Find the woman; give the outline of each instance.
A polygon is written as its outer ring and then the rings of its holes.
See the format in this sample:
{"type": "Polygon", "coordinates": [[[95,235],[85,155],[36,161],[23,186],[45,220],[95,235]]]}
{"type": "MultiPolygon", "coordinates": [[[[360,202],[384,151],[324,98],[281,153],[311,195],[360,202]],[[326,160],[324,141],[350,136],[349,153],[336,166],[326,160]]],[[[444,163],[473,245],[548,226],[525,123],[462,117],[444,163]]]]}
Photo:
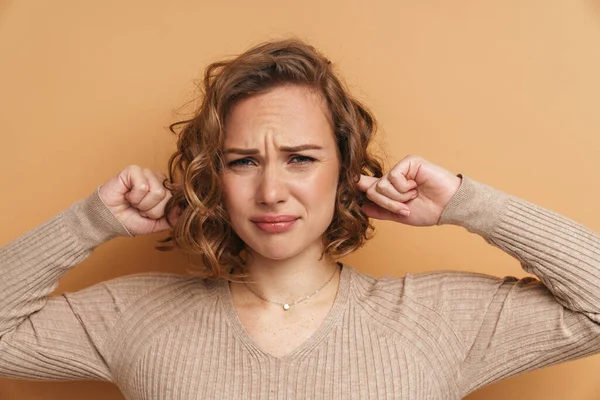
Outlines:
{"type": "Polygon", "coordinates": [[[410,155],[386,173],[366,149],[376,128],[370,113],[347,93],[322,55],[301,41],[289,40],[261,44],[234,59],[209,66],[204,79],[204,99],[195,117],[183,124],[176,152],[170,161],[170,179],[138,166],[128,167],[89,196],[0,250],[1,293],[0,304],[0,374],[29,379],[100,379],[116,383],[128,399],[288,398],[359,399],[458,399],[487,384],[529,370],[600,352],[600,241],[598,235],[561,216],[410,155]],[[467,272],[433,272],[390,279],[369,277],[335,260],[361,247],[369,233],[369,218],[386,219],[414,226],[452,224],[464,227],[521,261],[524,269],[541,279],[500,278],[467,272]],[[170,274],[139,274],[111,280],[76,293],[48,297],[62,275],[83,260],[97,246],[116,236],[154,233],[172,228],[172,244],[202,256],[204,266],[195,277],[170,274]]]}

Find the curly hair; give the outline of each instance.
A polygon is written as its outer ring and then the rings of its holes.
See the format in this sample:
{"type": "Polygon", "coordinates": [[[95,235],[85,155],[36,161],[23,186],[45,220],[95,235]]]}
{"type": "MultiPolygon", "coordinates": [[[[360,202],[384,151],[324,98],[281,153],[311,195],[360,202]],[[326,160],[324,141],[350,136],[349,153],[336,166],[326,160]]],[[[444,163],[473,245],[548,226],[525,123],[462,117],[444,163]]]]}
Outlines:
{"type": "MultiPolygon", "coordinates": [[[[340,258],[361,247],[375,230],[361,208],[366,199],[357,186],[357,178],[361,174],[382,177],[382,163],[367,150],[376,129],[376,121],[367,108],[351,96],[332,68],[332,63],[316,49],[299,39],[284,39],[260,44],[233,58],[213,63],[206,68],[200,90],[202,95],[200,104],[192,118],[172,124],[169,129],[178,136],[176,152],[168,159],[169,177],[163,184],[174,194],[166,205],[165,214],[170,215],[177,206],[182,213],[176,224],[171,223],[172,234],[159,242],[172,244],[191,254],[200,255],[203,265],[193,272],[207,279],[224,278],[232,281],[244,276],[245,244],[234,231],[224,206],[220,173],[224,167],[222,156],[225,119],[239,100],[263,93],[282,85],[301,85],[317,91],[328,106],[340,160],[340,169],[333,220],[323,235],[324,255],[340,258]]],[[[173,246],[158,245],[161,250],[169,249],[173,246]]]]}

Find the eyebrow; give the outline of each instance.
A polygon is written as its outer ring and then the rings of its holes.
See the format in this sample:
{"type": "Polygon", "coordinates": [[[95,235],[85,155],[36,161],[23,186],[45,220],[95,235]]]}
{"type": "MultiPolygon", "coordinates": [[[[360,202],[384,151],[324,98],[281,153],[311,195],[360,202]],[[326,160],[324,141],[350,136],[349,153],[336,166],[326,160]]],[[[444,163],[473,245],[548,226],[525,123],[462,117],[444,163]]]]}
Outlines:
{"type": "MultiPolygon", "coordinates": [[[[305,145],[291,146],[280,146],[278,151],[291,153],[298,152],[306,150],[322,150],[322,147],[314,144],[303,144],[305,145]]],[[[231,154],[231,153],[243,155],[255,155],[260,153],[258,149],[238,148],[229,148],[224,150],[224,154],[231,154]]]]}

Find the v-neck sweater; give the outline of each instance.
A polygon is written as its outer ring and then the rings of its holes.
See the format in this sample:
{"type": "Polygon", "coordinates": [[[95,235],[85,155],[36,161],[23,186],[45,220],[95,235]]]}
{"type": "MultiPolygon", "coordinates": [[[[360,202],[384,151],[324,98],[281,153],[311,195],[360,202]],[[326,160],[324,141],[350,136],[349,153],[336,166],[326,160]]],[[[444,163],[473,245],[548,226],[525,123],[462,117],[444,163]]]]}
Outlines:
{"type": "Polygon", "coordinates": [[[127,399],[345,399],[458,399],[487,384],[528,371],[600,352],[600,236],[582,225],[556,213],[463,176],[461,186],[441,215],[438,225],[449,224],[461,226],[517,259],[525,270],[538,278],[496,277],[481,273],[445,270],[380,278],[366,274],[344,264],[334,304],[323,322],[309,339],[283,357],[270,356],[255,344],[238,319],[226,280],[205,280],[194,276],[163,273],[134,274],[106,281],[77,292],[50,296],[61,276],[87,258],[96,246],[127,232],[95,192],[0,249],[0,375],[13,378],[55,380],[103,380],[115,383],[127,399]]]}

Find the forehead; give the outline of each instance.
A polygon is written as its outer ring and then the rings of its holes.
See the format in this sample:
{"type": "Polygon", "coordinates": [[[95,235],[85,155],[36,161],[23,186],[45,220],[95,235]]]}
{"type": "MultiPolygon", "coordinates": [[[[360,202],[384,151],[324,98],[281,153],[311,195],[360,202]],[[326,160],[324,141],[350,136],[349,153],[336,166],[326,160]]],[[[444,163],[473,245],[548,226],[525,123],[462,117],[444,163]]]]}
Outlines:
{"type": "Polygon", "coordinates": [[[322,96],[318,92],[305,87],[289,85],[275,88],[265,93],[250,97],[242,100],[233,107],[226,121],[225,128],[225,146],[248,146],[259,147],[267,139],[271,139],[277,143],[290,146],[309,143],[324,145],[333,140],[333,131],[331,125],[328,108],[322,96]]]}

